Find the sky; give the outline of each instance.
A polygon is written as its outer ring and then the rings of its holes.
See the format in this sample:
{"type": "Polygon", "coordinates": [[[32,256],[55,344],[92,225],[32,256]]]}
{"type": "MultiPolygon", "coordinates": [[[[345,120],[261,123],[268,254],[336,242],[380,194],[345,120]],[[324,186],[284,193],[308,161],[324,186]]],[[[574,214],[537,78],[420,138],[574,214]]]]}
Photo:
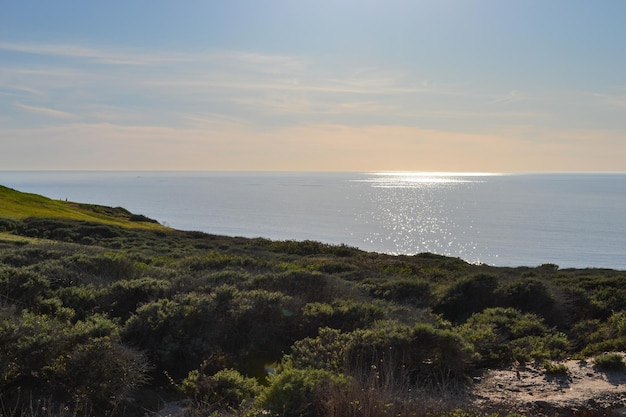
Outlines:
{"type": "Polygon", "coordinates": [[[510,172],[626,172],[626,1],[620,0],[255,0],[151,1],[19,0],[0,4],[0,170],[236,170],[510,172]]]}

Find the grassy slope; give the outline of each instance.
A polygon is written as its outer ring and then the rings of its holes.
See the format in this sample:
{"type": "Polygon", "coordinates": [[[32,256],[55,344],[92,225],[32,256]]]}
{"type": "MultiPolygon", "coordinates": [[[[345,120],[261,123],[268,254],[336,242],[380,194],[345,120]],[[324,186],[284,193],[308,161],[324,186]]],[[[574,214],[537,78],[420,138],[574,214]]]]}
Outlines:
{"type": "Polygon", "coordinates": [[[132,214],[124,209],[112,209],[94,205],[88,205],[50,199],[39,195],[20,192],[0,185],[0,218],[6,218],[18,220],[30,217],[47,218],[57,218],[104,223],[128,228],[143,229],[166,229],[165,227],[157,223],[130,220],[132,214]]]}

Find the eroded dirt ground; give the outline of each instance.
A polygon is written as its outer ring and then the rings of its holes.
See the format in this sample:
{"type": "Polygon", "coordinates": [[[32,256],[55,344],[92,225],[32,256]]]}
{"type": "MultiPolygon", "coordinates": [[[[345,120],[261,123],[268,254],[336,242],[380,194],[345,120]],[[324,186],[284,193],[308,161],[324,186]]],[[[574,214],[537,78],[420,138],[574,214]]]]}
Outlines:
{"type": "Polygon", "coordinates": [[[501,405],[536,415],[553,415],[557,412],[560,416],[569,415],[620,415],[620,409],[626,406],[626,370],[605,372],[596,368],[592,360],[586,361],[570,360],[562,362],[569,370],[568,374],[547,374],[545,370],[531,365],[519,366],[505,370],[492,370],[475,379],[473,394],[473,402],[480,408],[501,405]]]}

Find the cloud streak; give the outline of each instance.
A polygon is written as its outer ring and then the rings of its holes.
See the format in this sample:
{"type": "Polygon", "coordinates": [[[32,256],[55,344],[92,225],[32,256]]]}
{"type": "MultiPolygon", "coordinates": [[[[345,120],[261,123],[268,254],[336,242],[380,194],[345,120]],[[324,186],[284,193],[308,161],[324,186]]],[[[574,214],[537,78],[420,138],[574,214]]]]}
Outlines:
{"type": "Polygon", "coordinates": [[[609,107],[620,109],[626,109],[626,94],[622,93],[623,94],[612,94],[614,95],[606,94],[601,94],[597,93],[593,95],[603,104],[609,107]]]}
{"type": "Polygon", "coordinates": [[[70,44],[44,43],[33,43],[0,41],[0,50],[27,54],[80,59],[90,62],[111,65],[145,66],[170,62],[182,62],[186,60],[185,56],[172,54],[160,55],[148,54],[137,51],[125,50],[117,49],[113,50],[70,44]]]}
{"type": "Polygon", "coordinates": [[[522,96],[520,95],[519,91],[515,90],[511,90],[506,96],[495,99],[490,103],[493,104],[504,104],[516,102],[523,100],[522,96]]]}
{"type": "Polygon", "coordinates": [[[72,119],[75,115],[71,113],[50,108],[28,105],[20,103],[14,103],[14,107],[27,112],[36,114],[55,118],[66,119],[72,119]]]}

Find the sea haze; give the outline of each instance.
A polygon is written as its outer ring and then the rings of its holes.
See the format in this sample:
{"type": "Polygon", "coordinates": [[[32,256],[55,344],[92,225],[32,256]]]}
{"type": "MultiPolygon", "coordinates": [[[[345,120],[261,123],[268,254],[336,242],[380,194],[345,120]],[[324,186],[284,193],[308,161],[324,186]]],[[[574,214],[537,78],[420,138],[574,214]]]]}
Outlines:
{"type": "Polygon", "coordinates": [[[626,269],[626,174],[523,174],[510,175],[442,173],[326,173],[214,172],[0,171],[0,184],[23,191],[40,194],[57,199],[124,207],[133,212],[146,215],[174,228],[233,236],[262,237],[278,240],[314,240],[335,244],[345,244],[370,251],[398,254],[429,252],[458,257],[473,263],[485,263],[500,266],[534,266],[551,262],[562,267],[585,267],[626,269]]]}

